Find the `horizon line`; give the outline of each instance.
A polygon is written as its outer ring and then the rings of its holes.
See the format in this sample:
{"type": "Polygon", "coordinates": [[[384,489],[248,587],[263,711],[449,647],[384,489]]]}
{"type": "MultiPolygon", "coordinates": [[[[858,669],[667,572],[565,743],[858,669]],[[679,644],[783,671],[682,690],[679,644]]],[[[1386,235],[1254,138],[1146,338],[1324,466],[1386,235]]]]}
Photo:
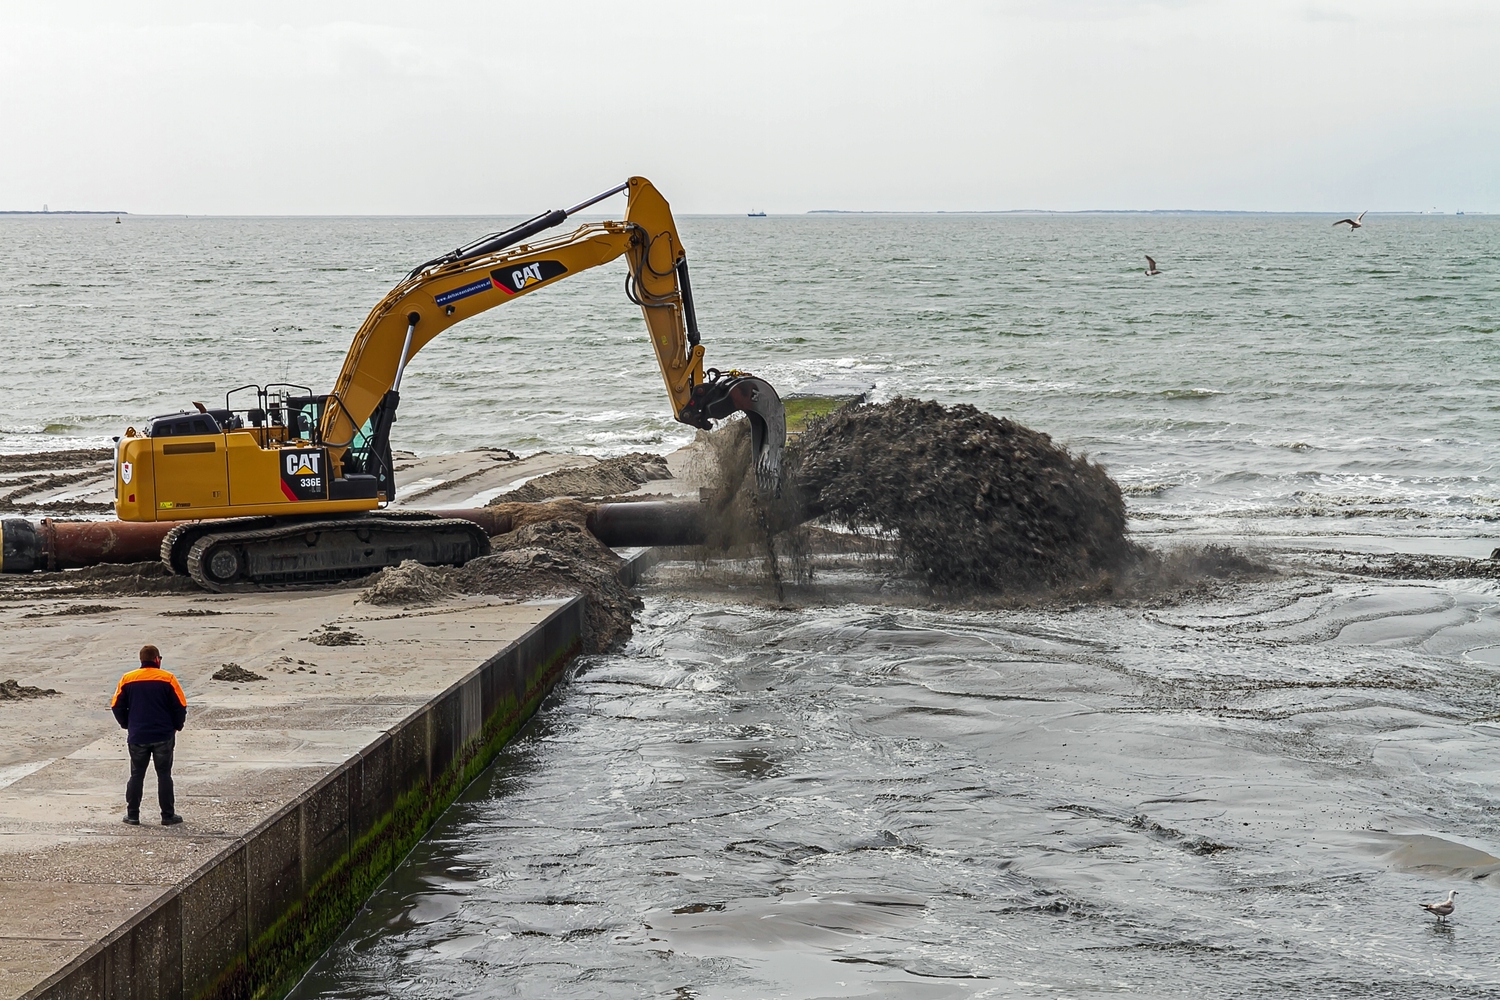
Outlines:
{"type": "MultiPolygon", "coordinates": [[[[1108,209],[1104,208],[1076,209],[1017,208],[1013,209],[836,209],[825,208],[801,211],[766,213],[718,212],[678,212],[681,217],[788,217],[812,215],[1193,215],[1297,215],[1311,216],[1348,214],[1342,210],[1268,209],[1258,210],[1163,208],[1108,209]]],[[[137,214],[143,218],[501,218],[527,215],[523,212],[378,212],[356,213],[276,212],[203,213],[193,212],[150,212],[137,214]]],[[[0,209],[0,216],[93,215],[111,215],[122,216],[136,214],[121,209],[107,210],[77,209],[54,210],[0,209]]],[[[1454,216],[1491,214],[1483,210],[1423,210],[1405,209],[1381,210],[1371,209],[1364,213],[1369,215],[1454,216]]]]}

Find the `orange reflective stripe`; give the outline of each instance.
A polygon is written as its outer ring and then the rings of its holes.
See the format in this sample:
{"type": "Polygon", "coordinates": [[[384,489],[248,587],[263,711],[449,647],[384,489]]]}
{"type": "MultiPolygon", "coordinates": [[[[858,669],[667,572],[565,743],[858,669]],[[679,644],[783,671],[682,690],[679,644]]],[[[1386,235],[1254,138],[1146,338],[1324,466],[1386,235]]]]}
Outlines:
{"type": "Polygon", "coordinates": [[[168,671],[157,668],[148,668],[142,667],[125,673],[121,678],[111,702],[111,709],[115,706],[126,685],[138,681],[152,680],[169,682],[182,706],[187,707],[187,700],[175,676],[168,671]]]}

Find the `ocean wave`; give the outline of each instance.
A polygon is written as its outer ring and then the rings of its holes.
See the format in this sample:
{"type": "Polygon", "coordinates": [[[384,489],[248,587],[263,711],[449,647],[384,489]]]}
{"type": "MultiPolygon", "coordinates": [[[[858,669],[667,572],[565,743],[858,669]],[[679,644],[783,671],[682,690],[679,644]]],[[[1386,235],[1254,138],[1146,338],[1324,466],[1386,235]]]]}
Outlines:
{"type": "Polygon", "coordinates": [[[1198,388],[1189,388],[1187,389],[1169,389],[1160,391],[1154,394],[1170,400],[1199,400],[1212,398],[1217,396],[1224,395],[1223,391],[1198,388]]]}
{"type": "Polygon", "coordinates": [[[1426,509],[1409,505],[1365,507],[1318,506],[1311,505],[1294,506],[1217,507],[1206,506],[1195,508],[1176,506],[1172,509],[1132,509],[1128,511],[1130,518],[1149,520],[1190,520],[1196,518],[1275,521],[1291,519],[1366,520],[1389,521],[1409,520],[1428,521],[1439,519],[1487,524],[1500,522],[1500,512],[1443,510],[1426,509]]]}
{"type": "Polygon", "coordinates": [[[1141,484],[1120,484],[1121,493],[1127,497],[1146,497],[1159,495],[1179,484],[1164,482],[1141,484]]]}
{"type": "Polygon", "coordinates": [[[10,455],[113,447],[112,437],[102,435],[87,436],[83,435],[11,435],[0,432],[0,454],[10,455]]]}

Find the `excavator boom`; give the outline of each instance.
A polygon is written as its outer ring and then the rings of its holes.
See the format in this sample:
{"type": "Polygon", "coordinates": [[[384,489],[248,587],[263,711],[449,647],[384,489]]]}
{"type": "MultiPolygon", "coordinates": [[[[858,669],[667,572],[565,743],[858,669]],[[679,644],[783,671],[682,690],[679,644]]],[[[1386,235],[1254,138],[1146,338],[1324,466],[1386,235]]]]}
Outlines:
{"type": "MultiPolygon", "coordinates": [[[[571,208],[542,214],[511,230],[465,246],[416,268],[373,309],[352,341],[322,419],[322,440],[335,449],[348,447],[376,413],[393,420],[401,378],[412,357],[446,329],[466,319],[575,274],[625,256],[628,266],[627,293],[641,308],[675,419],[703,429],[736,411],[747,412],[752,422],[758,481],[766,491],[778,488],[785,429],[779,397],[765,381],[738,371],[704,371],[704,351],[696,321],[686,256],[667,202],[647,179],[635,176],[625,183],[571,208]],[[535,240],[534,236],[563,223],[568,216],[623,190],[629,198],[624,220],[585,223],[569,234],[535,240]]],[[[379,423],[368,431],[369,438],[381,435],[379,423]]]]}

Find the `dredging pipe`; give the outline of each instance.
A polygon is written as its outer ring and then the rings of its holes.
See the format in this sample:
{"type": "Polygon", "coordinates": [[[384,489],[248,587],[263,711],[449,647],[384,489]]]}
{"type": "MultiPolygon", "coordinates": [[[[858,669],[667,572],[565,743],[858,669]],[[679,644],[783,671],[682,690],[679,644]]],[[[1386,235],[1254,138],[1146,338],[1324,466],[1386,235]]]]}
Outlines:
{"type": "MultiPolygon", "coordinates": [[[[586,524],[589,531],[604,544],[613,547],[698,545],[705,543],[707,532],[703,504],[691,501],[623,501],[582,505],[587,511],[586,524]]],[[[492,508],[439,511],[441,517],[470,520],[479,525],[491,536],[507,533],[516,527],[513,512],[523,505],[507,504],[492,508]]],[[[543,513],[549,504],[524,505],[543,513]]],[[[544,519],[533,514],[526,520],[533,521],[544,519]]]]}
{"type": "MultiPolygon", "coordinates": [[[[163,539],[179,522],[74,521],[0,519],[0,573],[24,573],[86,567],[104,563],[131,563],[158,559],[163,539]]],[[[611,547],[696,545],[706,541],[706,523],[702,504],[691,501],[626,501],[580,505],[586,510],[588,530],[611,547]]],[[[515,527],[515,515],[501,507],[430,512],[436,517],[465,519],[477,523],[491,536],[507,533],[515,527]]]]}

